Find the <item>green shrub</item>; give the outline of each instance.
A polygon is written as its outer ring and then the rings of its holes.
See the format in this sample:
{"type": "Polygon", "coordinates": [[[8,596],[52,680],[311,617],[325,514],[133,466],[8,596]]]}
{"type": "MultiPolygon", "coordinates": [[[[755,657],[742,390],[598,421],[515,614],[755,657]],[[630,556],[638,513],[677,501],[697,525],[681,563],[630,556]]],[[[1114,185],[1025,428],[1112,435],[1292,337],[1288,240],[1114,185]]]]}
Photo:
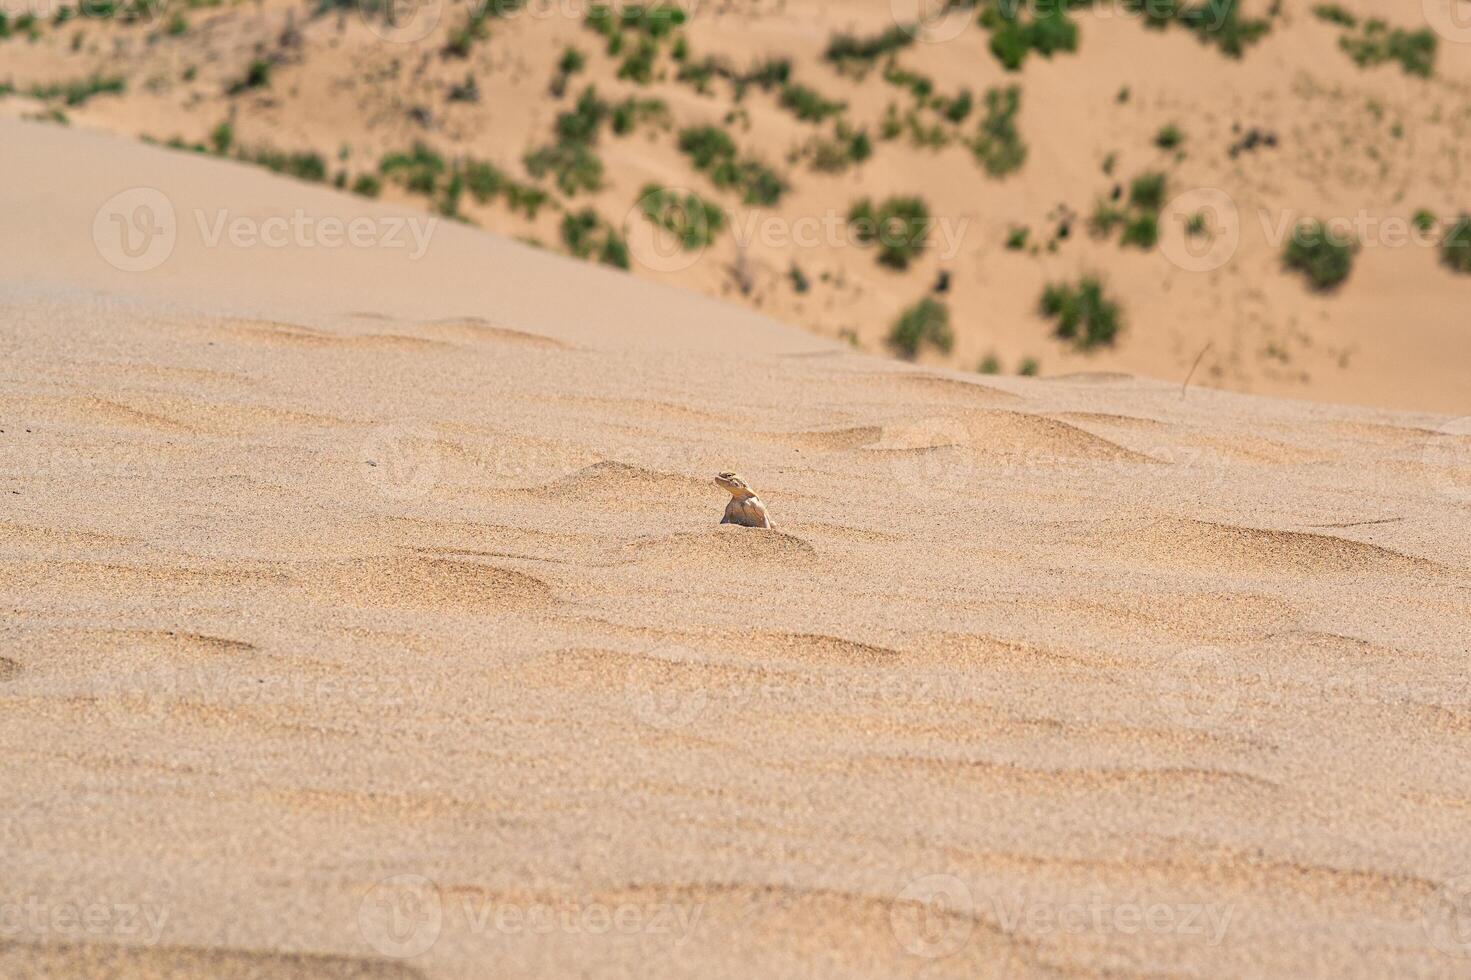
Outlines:
{"type": "Polygon", "coordinates": [[[889,84],[909,90],[916,99],[922,102],[933,94],[934,86],[932,79],[925,75],[902,68],[896,61],[892,60],[886,64],[882,78],[889,84]]]}
{"type": "Polygon", "coordinates": [[[610,113],[609,106],[598,97],[594,88],[590,86],[582,94],[573,108],[558,115],[555,124],[555,143],[527,152],[523,160],[528,173],[537,180],[552,174],[558,187],[569,198],[580,191],[594,192],[602,187],[603,164],[593,149],[603,122],[610,113]]]}
{"type": "Polygon", "coordinates": [[[533,178],[540,179],[552,173],[559,190],[570,198],[580,191],[594,192],[602,188],[603,165],[596,153],[585,143],[573,141],[564,141],[529,152],[523,161],[527,171],[533,178]]]}
{"type": "Polygon", "coordinates": [[[1435,214],[1427,209],[1418,209],[1411,220],[1415,228],[1422,232],[1428,232],[1434,229],[1438,220],[1435,214]]]}
{"type": "Polygon", "coordinates": [[[841,113],[846,107],[846,103],[827,99],[811,88],[795,83],[787,83],[781,90],[780,105],[791,112],[800,120],[810,122],[821,122],[830,117],[841,113]]]}
{"type": "Polygon", "coordinates": [[[1284,250],[1283,261],[1287,269],[1303,273],[1313,289],[1320,291],[1332,290],[1343,282],[1351,272],[1353,261],[1359,247],[1356,241],[1339,237],[1325,224],[1316,220],[1308,220],[1298,224],[1284,250]]]}
{"type": "Polygon", "coordinates": [[[768,91],[788,83],[791,75],[791,64],[789,59],[779,58],[770,58],[753,65],[751,69],[738,77],[737,86],[742,92],[745,87],[754,85],[764,91],[768,91]]]}
{"type": "Polygon", "coordinates": [[[654,62],[658,52],[657,42],[650,37],[641,37],[634,48],[626,54],[618,70],[617,77],[624,80],[630,80],[642,86],[652,83],[654,62]]]}
{"type": "Polygon", "coordinates": [[[1040,303],[1040,310],[1044,318],[1057,320],[1054,331],[1057,337],[1067,340],[1080,350],[1090,350],[1100,346],[1113,344],[1122,325],[1122,319],[1118,305],[1105,296],[1101,282],[1095,277],[1085,276],[1076,284],[1050,284],[1044,289],[1040,303]]]}
{"type": "Polygon", "coordinates": [[[1132,207],[1147,211],[1159,212],[1165,204],[1167,189],[1167,177],[1161,172],[1148,172],[1135,178],[1130,187],[1129,202],[1132,207]]]}
{"type": "Polygon", "coordinates": [[[639,204],[644,215],[657,226],[678,236],[685,251],[697,251],[711,244],[724,225],[725,217],[719,208],[692,193],[683,194],[649,183],[641,192],[639,204]]]}
{"type": "Polygon", "coordinates": [[[35,98],[45,101],[62,98],[67,106],[82,105],[98,94],[122,94],[127,87],[123,77],[94,75],[87,78],[68,82],[33,86],[29,93],[35,98]]]}
{"type": "Polygon", "coordinates": [[[953,334],[950,324],[949,310],[944,304],[930,297],[926,297],[904,311],[893,324],[887,339],[888,346],[900,356],[909,359],[915,358],[926,343],[947,354],[953,347],[953,334]]]}
{"type": "Polygon", "coordinates": [[[478,102],[480,97],[478,83],[473,73],[467,73],[463,82],[452,84],[447,92],[447,100],[451,102],[478,102]]]}
{"type": "Polygon", "coordinates": [[[1471,215],[1462,214],[1457,222],[1447,232],[1442,242],[1442,260],[1447,267],[1460,274],[1471,274],[1471,215]]]}
{"type": "Polygon", "coordinates": [[[316,182],[325,181],[327,176],[327,163],[320,154],[309,152],[286,152],[267,147],[258,147],[238,154],[238,159],[264,167],[273,171],[307,181],[316,182]]]}
{"type": "Polygon", "coordinates": [[[679,135],[678,148],[689,157],[696,169],[703,171],[710,169],[719,161],[735,157],[736,147],[730,136],[722,129],[712,126],[685,128],[679,135]]]}
{"type": "Polygon", "coordinates": [[[1357,25],[1357,18],[1350,12],[1336,3],[1317,4],[1313,9],[1314,15],[1320,19],[1344,27],[1351,28],[1357,25]]]}
{"type": "Polygon", "coordinates": [[[980,22],[990,33],[990,50],[1008,71],[1019,71],[1031,50],[1049,58],[1057,51],[1076,51],[1078,43],[1078,28],[1068,15],[1066,5],[1060,3],[1038,11],[1029,20],[1023,17],[1021,3],[1003,2],[987,8],[980,17],[980,22]]]}
{"type": "Polygon", "coordinates": [[[825,173],[842,173],[852,166],[866,161],[872,155],[872,144],[866,130],[853,131],[846,123],[838,121],[833,138],[815,137],[800,151],[810,158],[812,169],[825,173]]]}
{"type": "Polygon", "coordinates": [[[979,131],[971,146],[975,157],[990,176],[1000,178],[1019,170],[1025,162],[1028,150],[1022,140],[1015,121],[1020,105],[1021,91],[1016,85],[1004,89],[994,88],[987,91],[984,98],[986,114],[981,121],[979,131]]]}
{"type": "Polygon", "coordinates": [[[613,105],[610,112],[611,128],[615,135],[623,136],[633,132],[637,125],[646,123],[667,127],[670,115],[667,104],[661,99],[629,97],[613,105]]]}
{"type": "Polygon", "coordinates": [[[608,105],[598,97],[593,87],[588,87],[584,91],[571,111],[560,113],[556,119],[555,128],[556,137],[560,141],[572,141],[590,144],[595,141],[600,127],[609,112],[608,105]]]}
{"type": "Polygon", "coordinates": [[[564,217],[560,228],[562,240],[571,254],[579,258],[591,259],[623,269],[630,268],[626,241],[591,208],[585,208],[577,212],[568,212],[564,217]]]}
{"type": "Polygon", "coordinates": [[[409,153],[390,153],[381,158],[378,171],[385,177],[398,183],[410,192],[432,197],[435,193],[439,178],[446,170],[446,164],[442,157],[422,143],[416,142],[409,153]]]}
{"type": "Polygon", "coordinates": [[[978,365],[977,369],[978,373],[990,375],[998,374],[1002,369],[1001,361],[994,351],[984,355],[978,365]]]}
{"type": "Polygon", "coordinates": [[[690,157],[696,169],[706,173],[717,187],[740,189],[745,203],[755,205],[771,205],[777,203],[786,189],[786,184],[777,174],[764,164],[752,158],[738,158],[735,143],[725,131],[713,126],[689,127],[681,131],[678,142],[679,149],[690,157]]]}
{"type": "Polygon", "coordinates": [[[1090,233],[1099,238],[1104,238],[1110,235],[1115,228],[1125,225],[1129,219],[1129,214],[1124,210],[1113,206],[1106,202],[1100,200],[1096,205],[1095,209],[1088,222],[1090,233]]]}
{"type": "Polygon", "coordinates": [[[583,71],[586,65],[586,58],[576,47],[567,46],[558,62],[557,70],[561,75],[568,76],[583,71]]]}
{"type": "Polygon", "coordinates": [[[861,76],[867,73],[878,59],[894,53],[914,42],[914,32],[897,25],[877,35],[864,37],[843,33],[832,36],[823,56],[841,72],[861,76]]]}
{"type": "Polygon", "coordinates": [[[468,160],[463,169],[465,186],[478,203],[484,204],[494,199],[505,189],[508,179],[504,172],[490,162],[468,160]]]}
{"type": "Polygon", "coordinates": [[[370,198],[377,198],[381,192],[381,183],[378,178],[370,174],[361,174],[354,181],[351,189],[354,194],[370,198]]]}
{"type": "Polygon", "coordinates": [[[682,9],[671,5],[659,4],[648,6],[641,4],[630,4],[621,11],[619,24],[622,28],[643,34],[652,38],[660,38],[670,35],[676,27],[683,25],[686,20],[686,15],[682,9]]]}
{"type": "Polygon", "coordinates": [[[1358,35],[1341,37],[1340,45],[1360,67],[1366,68],[1389,62],[1398,62],[1405,73],[1427,78],[1433,74],[1438,44],[1437,35],[1430,29],[1408,31],[1398,28],[1391,29],[1383,20],[1373,19],[1364,23],[1362,30],[1358,35]]]}
{"type": "Polygon", "coordinates": [[[1017,373],[1022,376],[1030,377],[1034,377],[1038,375],[1040,371],[1040,365],[1037,359],[1033,357],[1025,357],[1019,363],[1017,373]]]}
{"type": "Polygon", "coordinates": [[[211,131],[210,140],[211,149],[218,155],[226,155],[234,145],[234,131],[232,121],[226,120],[221,122],[211,131]]]}
{"type": "Polygon", "coordinates": [[[1154,213],[1139,213],[1128,220],[1124,227],[1124,231],[1121,237],[1121,244],[1125,246],[1132,245],[1144,250],[1152,249],[1158,243],[1158,216],[1154,213]]]}
{"type": "Polygon", "coordinates": [[[938,98],[937,107],[941,114],[947,121],[957,125],[965,120],[969,116],[974,104],[974,99],[969,89],[963,89],[958,95],[950,99],[938,98]]]}
{"type": "Polygon", "coordinates": [[[1144,26],[1149,29],[1162,30],[1179,17],[1181,0],[1124,0],[1124,10],[1130,13],[1142,15],[1144,19],[1144,26]]]}
{"type": "Polygon", "coordinates": [[[245,76],[230,85],[227,90],[227,94],[234,95],[253,89],[269,86],[272,69],[272,63],[263,59],[254,59],[248,67],[245,76]]]}
{"type": "Polygon", "coordinates": [[[879,243],[878,260],[880,264],[899,270],[907,269],[911,261],[919,256],[925,247],[930,223],[930,215],[926,204],[921,198],[896,196],[886,199],[876,210],[870,198],[861,199],[850,208],[848,220],[857,240],[864,244],[879,243]]]}
{"type": "Polygon", "coordinates": [[[1184,134],[1175,124],[1169,124],[1160,129],[1155,138],[1155,145],[1164,150],[1168,151],[1176,149],[1184,143],[1184,134]]]}
{"type": "Polygon", "coordinates": [[[451,31],[448,36],[443,51],[444,56],[463,59],[468,58],[476,41],[485,39],[489,32],[485,24],[484,11],[472,11],[463,25],[451,31]]]}
{"type": "Polygon", "coordinates": [[[1030,232],[1028,227],[1022,226],[1011,229],[1008,234],[1006,241],[1006,249],[1014,251],[1024,251],[1027,245],[1030,232]]]}
{"type": "Polygon", "coordinates": [[[1180,9],[1176,18],[1179,23],[1194,34],[1203,43],[1216,46],[1228,57],[1240,59],[1248,47],[1264,38],[1271,31],[1271,21],[1267,18],[1244,19],[1240,12],[1240,0],[1203,0],[1195,6],[1180,9]]]}

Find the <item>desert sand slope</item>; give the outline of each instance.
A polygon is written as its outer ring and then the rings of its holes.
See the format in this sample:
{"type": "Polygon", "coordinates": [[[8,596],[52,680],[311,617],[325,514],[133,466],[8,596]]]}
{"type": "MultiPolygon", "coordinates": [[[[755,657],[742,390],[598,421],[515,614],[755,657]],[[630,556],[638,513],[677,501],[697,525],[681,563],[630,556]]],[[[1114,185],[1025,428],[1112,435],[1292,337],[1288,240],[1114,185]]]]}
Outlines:
{"type": "Polygon", "coordinates": [[[34,116],[254,159],[410,206],[456,214],[500,235],[572,250],[561,223],[582,212],[626,237],[633,274],[724,299],[882,354],[896,319],[947,274],[954,347],[920,346],[921,364],[1015,374],[1032,362],[1044,376],[1107,369],[1256,394],[1459,414],[1471,411],[1464,370],[1471,361],[1471,279],[1443,262],[1439,242],[1471,204],[1471,1],[1239,0],[1242,18],[1268,20],[1267,34],[1235,58],[1181,28],[1150,30],[1136,11],[1205,6],[1108,0],[1069,3],[1078,49],[1004,69],[976,15],[991,2],[939,0],[679,0],[689,19],[655,54],[644,78],[625,70],[636,39],[622,34],[620,54],[586,22],[592,0],[432,0],[411,4],[259,0],[115,3],[106,0],[8,0],[0,8],[93,9],[100,17],[62,17],[0,39],[0,116],[34,116]],[[846,219],[859,200],[920,196],[934,221],[925,249],[901,271],[856,239],[846,219]],[[1045,288],[1098,275],[1124,321],[1114,345],[1078,350],[1038,310],[1045,288]],[[642,121],[602,127],[582,178],[569,185],[528,164],[590,91],[595,105],[644,105],[642,121]],[[1341,287],[1321,293],[1283,265],[1284,243],[1298,219],[1341,221],[1363,245],[1341,287]],[[718,124],[790,190],[759,205],[697,168],[680,147],[686,130],[718,124]],[[641,204],[650,184],[697,194],[726,219],[702,249],[661,248],[641,204]],[[1320,13],[1327,7],[1435,45],[1423,79],[1393,61],[1361,68],[1342,47],[1352,34],[1320,13]],[[924,21],[915,41],[865,71],[841,71],[824,54],[839,35],[873,38],[924,21]],[[990,174],[972,148],[993,126],[987,96],[1018,89],[1012,171],[990,174]],[[840,108],[823,122],[798,113],[789,89],[697,77],[711,59],[729,74],[782,62],[801,91],[840,108]],[[1149,175],[1165,209],[1133,244],[1096,226],[1149,175]],[[550,197],[542,207],[524,207],[470,179],[472,161],[550,197]],[[914,83],[941,99],[973,99],[960,122],[920,105],[914,83]],[[440,168],[416,181],[384,164],[421,153],[440,168]],[[496,11],[463,51],[454,49],[474,11],[496,11]],[[855,162],[839,132],[868,134],[872,155],[855,162]],[[1412,237],[1410,221],[1426,211],[1439,229],[1412,237]],[[569,49],[584,67],[554,84],[569,49]],[[412,23],[389,29],[391,10],[412,23]],[[240,87],[257,67],[269,77],[240,87]],[[1191,216],[1212,220],[1188,233],[1191,216]]]}
{"type": "Polygon", "coordinates": [[[0,130],[0,399],[0,806],[0,975],[276,977],[1285,975],[1464,976],[1471,960],[1455,914],[1471,868],[1470,440],[1444,417],[1277,402],[1110,374],[982,384],[863,357],[747,313],[456,227],[441,226],[418,261],[395,249],[204,245],[192,215],[350,217],[389,213],[248,169],[57,129],[6,123],[0,130]],[[159,189],[177,212],[175,251],[152,272],[122,273],[93,218],[104,201],[140,183],[159,189]],[[724,499],[709,475],[736,467],[764,492],[779,531],[716,527],[724,499]]]}

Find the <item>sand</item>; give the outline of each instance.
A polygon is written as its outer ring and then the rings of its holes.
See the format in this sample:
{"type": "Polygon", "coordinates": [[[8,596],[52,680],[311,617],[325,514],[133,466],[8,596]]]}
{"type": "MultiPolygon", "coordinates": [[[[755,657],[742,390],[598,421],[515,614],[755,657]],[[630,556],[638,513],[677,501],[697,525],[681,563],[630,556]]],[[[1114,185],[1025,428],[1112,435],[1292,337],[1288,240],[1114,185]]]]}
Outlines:
{"type": "Polygon", "coordinates": [[[1275,400],[1114,373],[988,379],[872,358],[742,310],[446,223],[419,260],[396,248],[205,246],[193,216],[413,217],[244,167],[56,127],[0,121],[0,329],[4,514],[0,514],[0,975],[149,977],[820,976],[1464,976],[1471,960],[1461,918],[1471,865],[1471,673],[1471,430],[1450,416],[1275,400]],[[140,184],[160,189],[178,216],[174,251],[152,271],[125,273],[93,217],[111,196],[140,184]],[[717,526],[726,497],[710,478],[735,468],[763,493],[778,531],[717,526]]]}
{"type": "MultiPolygon", "coordinates": [[[[944,42],[918,43],[898,53],[899,68],[928,75],[940,95],[971,91],[978,106],[954,135],[973,138],[988,88],[1022,86],[1017,128],[1029,151],[1023,168],[1001,180],[989,177],[959,138],[939,149],[879,137],[887,109],[908,110],[911,94],[884,80],[881,64],[861,80],[838,73],[821,55],[837,32],[872,36],[940,3],[776,0],[683,4],[695,12],[685,30],[691,61],[719,56],[740,70],[765,59],[789,58],[795,81],[846,105],[843,120],[873,137],[873,158],[841,174],[820,173],[792,155],[834,127],[797,120],[773,93],[753,89],[740,100],[718,79],[703,94],[681,81],[667,51],[647,86],[617,77],[621,62],[583,22],[583,0],[534,0],[494,21],[465,58],[445,56],[444,46],[468,15],[468,3],[424,2],[415,43],[390,43],[348,4],[318,17],[298,0],[256,0],[174,11],[133,23],[83,19],[0,44],[6,80],[22,94],[0,99],[0,116],[62,111],[74,126],[202,145],[227,121],[238,148],[319,153],[329,178],[377,174],[381,157],[423,144],[450,161],[474,157],[525,181],[524,154],[551,141],[556,119],[590,86],[606,100],[663,99],[669,120],[598,141],[604,187],[561,201],[568,209],[590,208],[630,237],[634,275],[712,295],[879,355],[898,313],[926,295],[942,270],[950,273],[954,350],[923,349],[920,363],[973,371],[991,354],[1005,375],[1034,358],[1044,375],[1112,370],[1245,392],[1462,415],[1467,412],[1471,278],[1446,269],[1433,242],[1410,243],[1408,220],[1424,208],[1448,225],[1471,208],[1471,48],[1465,28],[1440,35],[1433,78],[1418,79],[1392,63],[1361,70],[1339,47],[1343,30],[1311,14],[1315,3],[1241,0],[1247,17],[1281,9],[1268,36],[1235,61],[1180,30],[1149,31],[1116,0],[1075,12],[1080,48],[1006,72],[988,50],[989,34],[974,23],[938,22],[944,42]],[[677,148],[679,130],[731,120],[733,137],[787,180],[792,190],[774,207],[753,209],[697,171],[677,148]],[[936,220],[932,246],[905,272],[884,267],[847,232],[846,217],[856,200],[919,194],[936,220]],[[1057,339],[1037,308],[1045,285],[1099,275],[1126,322],[1115,346],[1084,353],[1057,339]],[[648,183],[697,192],[730,217],[712,245],[698,255],[638,247],[648,227],[635,206],[648,183]],[[1281,264],[1285,234],[1298,218],[1348,219],[1365,244],[1341,289],[1319,295],[1281,264]],[[1110,194],[1148,171],[1165,174],[1170,201],[1161,247],[1144,250],[1089,236],[1085,221],[1110,194]],[[95,74],[123,77],[128,88],[72,106],[24,97],[32,85],[63,85],[95,74]],[[1197,265],[1180,217],[1210,205],[1219,241],[1197,265]],[[559,58],[570,45],[587,61],[559,98],[548,92],[559,58]],[[229,94],[259,58],[274,63],[269,86],[229,94]],[[1249,130],[1272,134],[1276,144],[1230,155],[1249,130]],[[1173,124],[1185,142],[1168,153],[1154,144],[1158,132],[1173,124]],[[1037,252],[1009,250],[1008,235],[1023,226],[1037,252]],[[1062,208],[1078,216],[1067,239],[1053,242],[1062,208]],[[472,76],[479,101],[451,98],[472,76]],[[174,12],[188,24],[177,37],[165,29],[174,12]],[[810,286],[796,291],[794,265],[810,286]]],[[[529,218],[499,200],[482,204],[464,194],[462,215],[488,230],[562,249],[557,206],[529,218]]],[[[1428,0],[1394,9],[1374,0],[1345,0],[1340,6],[1414,32],[1462,0],[1428,0]]],[[[427,210],[432,202],[385,181],[384,199],[427,210]]]]}

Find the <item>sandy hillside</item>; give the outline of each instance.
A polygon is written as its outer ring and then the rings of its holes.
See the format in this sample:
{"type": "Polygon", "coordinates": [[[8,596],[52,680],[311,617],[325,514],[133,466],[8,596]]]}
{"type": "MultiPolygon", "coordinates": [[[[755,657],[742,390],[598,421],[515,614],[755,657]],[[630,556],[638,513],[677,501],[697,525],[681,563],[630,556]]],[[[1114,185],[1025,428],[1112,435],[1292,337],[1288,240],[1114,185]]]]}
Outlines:
{"type": "Polygon", "coordinates": [[[17,27],[0,44],[0,113],[46,118],[260,161],[278,167],[568,251],[563,222],[586,211],[596,226],[578,247],[596,261],[607,235],[625,238],[632,273],[723,298],[874,353],[887,353],[891,325],[948,273],[952,348],[920,347],[921,363],[1010,374],[1114,370],[1247,392],[1460,414],[1469,408],[1464,366],[1471,361],[1471,279],[1441,262],[1438,243],[1471,201],[1471,18],[1465,0],[1431,0],[1394,9],[1366,0],[1335,5],[1356,27],[1315,16],[1308,0],[1240,0],[1241,19],[1266,24],[1265,35],[1231,58],[1216,35],[1147,27],[1118,0],[1074,12],[1077,47],[1006,71],[972,9],[937,18],[938,3],[831,3],[806,0],[687,4],[687,23],[656,41],[644,78],[624,70],[642,35],[623,31],[619,54],[586,22],[591,3],[563,0],[410,3],[390,26],[370,3],[240,2],[140,3],[140,17],[41,17],[31,35],[17,27]],[[921,196],[932,222],[928,247],[902,270],[879,264],[876,247],[857,244],[846,218],[859,199],[921,196]],[[1099,276],[1124,325],[1115,342],[1085,352],[1058,338],[1037,309],[1045,286],[1099,276]],[[1362,244],[1347,281],[1321,294],[1282,266],[1283,239],[1298,218],[1347,220],[1362,244]],[[698,169],[679,146],[686,129],[716,125],[788,187],[777,202],[755,203],[698,169]],[[532,175],[526,158],[557,143],[558,123],[590,89],[603,110],[587,148],[601,174],[565,190],[553,174],[532,175]],[[709,244],[686,251],[657,238],[638,204],[648,185],[699,195],[722,219],[709,244]],[[1425,78],[1392,61],[1359,67],[1344,49],[1374,16],[1436,45],[1425,78]],[[1098,209],[1128,203],[1136,179],[1163,178],[1158,245],[1126,246],[1119,227],[1100,238],[1089,231],[1098,209]],[[1012,124],[1024,159],[993,177],[971,149],[985,126],[987,94],[1016,86],[1020,102],[1012,124]],[[836,36],[871,39],[921,18],[916,41],[847,71],[824,56],[836,36]],[[839,132],[867,134],[872,155],[834,170],[815,167],[815,146],[843,144],[839,132]],[[786,83],[737,85],[722,77],[785,61],[786,83]],[[840,107],[822,119],[801,118],[787,86],[840,107]],[[419,146],[426,171],[384,166],[419,146]],[[643,106],[622,135],[615,130],[616,106],[643,106]],[[968,111],[953,123],[936,104],[964,96],[968,111]],[[572,48],[583,66],[557,83],[561,59],[572,48]],[[1408,222],[1425,210],[1435,225],[1416,240],[1408,222]],[[487,179],[501,181],[482,201],[473,173],[487,179]],[[1185,231],[1194,214],[1209,216],[1197,235],[1185,231]],[[1157,144],[1171,126],[1180,143],[1157,144]]]}
{"type": "Polygon", "coordinates": [[[417,261],[395,247],[205,246],[195,215],[261,226],[291,214],[392,226],[393,210],[244,167],[47,125],[0,121],[3,514],[0,518],[0,973],[7,977],[896,976],[1465,976],[1470,804],[1471,433],[1447,417],[1268,400],[1114,374],[992,381],[871,358],[737,309],[443,222],[417,261]],[[178,221],[172,251],[150,272],[124,272],[106,201],[142,183],[162,190],[178,221]],[[777,531],[716,526],[725,498],[709,476],[736,467],[764,493],[777,531]]]}

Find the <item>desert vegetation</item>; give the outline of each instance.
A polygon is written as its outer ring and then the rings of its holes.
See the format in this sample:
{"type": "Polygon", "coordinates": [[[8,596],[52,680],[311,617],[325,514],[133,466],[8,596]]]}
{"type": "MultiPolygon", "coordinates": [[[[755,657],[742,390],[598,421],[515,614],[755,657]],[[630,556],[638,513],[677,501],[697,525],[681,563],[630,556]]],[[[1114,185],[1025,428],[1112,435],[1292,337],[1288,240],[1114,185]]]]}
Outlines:
{"type": "Polygon", "coordinates": [[[1449,228],[1441,242],[1441,255],[1443,263],[1452,270],[1460,274],[1471,275],[1471,214],[1462,214],[1454,225],[1449,228]]]}
{"type": "Polygon", "coordinates": [[[1357,242],[1346,236],[1337,234],[1330,226],[1314,218],[1298,223],[1283,251],[1283,267],[1303,275],[1312,289],[1321,292],[1333,290],[1342,284],[1349,276],[1359,247],[1357,242]]]}
{"type": "Polygon", "coordinates": [[[655,184],[645,185],[640,195],[639,206],[645,217],[659,227],[676,235],[686,251],[695,251],[709,246],[725,225],[724,213],[716,206],[693,193],[681,194],[655,184]]]}
{"type": "Polygon", "coordinates": [[[954,341],[949,309],[943,302],[927,296],[903,311],[892,325],[887,340],[889,348],[900,357],[913,360],[927,345],[943,353],[947,353],[952,349],[954,341]]]}
{"type": "Polygon", "coordinates": [[[1040,312],[1044,318],[1055,321],[1054,335],[1069,342],[1076,348],[1085,351],[1114,344],[1122,326],[1122,316],[1118,304],[1105,295],[1102,282],[1095,276],[1084,276],[1076,283],[1052,283],[1044,289],[1039,305],[1040,312]]]}
{"type": "Polygon", "coordinates": [[[698,126],[684,129],[679,134],[679,149],[688,156],[696,169],[707,175],[715,186],[722,189],[736,189],[742,194],[743,202],[752,205],[775,205],[787,189],[787,184],[777,173],[754,157],[740,155],[733,139],[721,128],[713,126],[698,126]]]}
{"type": "Polygon", "coordinates": [[[906,270],[925,248],[930,222],[930,211],[922,198],[911,196],[893,196],[876,206],[867,198],[859,200],[849,210],[848,221],[856,239],[866,245],[877,244],[879,248],[877,260],[880,264],[896,270],[906,270]]]}

